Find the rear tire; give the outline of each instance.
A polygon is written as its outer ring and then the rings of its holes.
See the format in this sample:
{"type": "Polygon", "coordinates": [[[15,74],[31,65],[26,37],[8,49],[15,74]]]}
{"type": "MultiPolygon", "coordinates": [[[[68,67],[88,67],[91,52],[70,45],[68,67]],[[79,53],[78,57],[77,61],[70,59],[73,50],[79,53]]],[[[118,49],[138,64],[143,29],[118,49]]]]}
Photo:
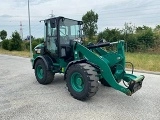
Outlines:
{"type": "Polygon", "coordinates": [[[36,78],[39,83],[44,85],[49,84],[53,81],[54,77],[54,73],[53,73],[50,71],[48,71],[46,66],[42,59],[40,59],[36,61],[35,66],[35,74],[36,78]]]}
{"type": "Polygon", "coordinates": [[[76,99],[81,100],[86,100],[86,99],[91,97],[95,95],[98,90],[98,79],[99,81],[98,75],[95,68],[90,65],[86,63],[77,63],[79,64],[74,64],[69,67],[66,73],[66,79],[68,90],[72,96],[76,99]]]}

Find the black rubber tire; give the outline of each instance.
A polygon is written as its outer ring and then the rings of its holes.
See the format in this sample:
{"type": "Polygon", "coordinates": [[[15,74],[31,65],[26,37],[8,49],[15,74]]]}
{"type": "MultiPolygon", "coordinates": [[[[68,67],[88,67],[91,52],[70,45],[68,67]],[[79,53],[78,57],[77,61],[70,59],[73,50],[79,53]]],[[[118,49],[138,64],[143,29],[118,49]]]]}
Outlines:
{"type": "Polygon", "coordinates": [[[72,96],[76,99],[81,100],[85,100],[95,95],[98,90],[98,82],[99,78],[95,68],[90,65],[91,64],[83,63],[77,63],[79,64],[74,64],[69,67],[66,73],[66,79],[68,90],[72,96]],[[83,79],[84,85],[84,87],[82,91],[80,92],[75,91],[72,87],[71,82],[71,77],[73,73],[74,73],[76,72],[80,73],[83,79]]]}
{"type": "Polygon", "coordinates": [[[47,70],[46,66],[42,59],[40,59],[36,61],[35,66],[35,74],[36,78],[39,83],[44,85],[49,84],[53,81],[54,77],[54,73],[52,73],[52,72],[47,70]],[[39,65],[41,65],[44,72],[43,78],[41,80],[38,76],[36,70],[39,65]]]}
{"type": "MultiPolygon", "coordinates": [[[[111,87],[107,81],[103,78],[99,79],[99,81],[100,81],[102,85],[109,87],[111,87]]],[[[117,80],[118,84],[121,80],[117,80]]]]}

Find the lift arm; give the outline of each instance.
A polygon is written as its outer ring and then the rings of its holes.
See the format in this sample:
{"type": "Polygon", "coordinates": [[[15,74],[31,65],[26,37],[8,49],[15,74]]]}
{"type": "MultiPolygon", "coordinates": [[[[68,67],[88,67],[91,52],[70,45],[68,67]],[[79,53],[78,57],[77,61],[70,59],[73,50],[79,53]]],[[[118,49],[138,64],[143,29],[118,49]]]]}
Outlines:
{"type": "MultiPolygon", "coordinates": [[[[103,56],[99,56],[97,55],[86,47],[78,43],[75,43],[74,49],[74,53],[75,59],[79,60],[79,53],[81,53],[85,58],[86,59],[90,62],[91,62],[96,65],[100,68],[100,72],[102,76],[113,88],[122,92],[128,95],[131,95],[139,89],[141,88],[142,82],[144,78],[145,77],[141,76],[138,77],[134,75],[126,74],[124,70],[124,72],[123,77],[124,75],[124,79],[129,80],[127,81],[131,83],[128,88],[123,87],[123,86],[118,83],[117,82],[115,79],[109,66],[110,61],[103,56]]],[[[124,43],[124,41],[119,41],[118,44],[120,45],[124,43]]],[[[117,58],[119,59],[123,59],[123,55],[122,58],[117,58]]]]}

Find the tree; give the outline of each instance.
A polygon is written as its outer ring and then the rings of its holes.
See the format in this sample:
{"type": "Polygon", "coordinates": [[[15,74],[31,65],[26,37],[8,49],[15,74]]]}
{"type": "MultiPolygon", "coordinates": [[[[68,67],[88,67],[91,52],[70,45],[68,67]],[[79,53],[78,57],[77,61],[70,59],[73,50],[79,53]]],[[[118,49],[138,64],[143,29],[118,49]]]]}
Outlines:
{"type": "Polygon", "coordinates": [[[98,27],[97,28],[98,14],[97,13],[93,13],[95,12],[91,10],[89,11],[84,15],[83,15],[82,19],[84,26],[83,25],[83,30],[85,34],[89,39],[90,40],[92,40],[94,35],[98,32],[97,31],[98,27]]]}
{"type": "Polygon", "coordinates": [[[12,37],[9,43],[9,49],[10,51],[15,50],[21,51],[20,50],[22,49],[21,45],[22,41],[20,36],[18,32],[16,31],[12,33],[12,37]]]}
{"type": "Polygon", "coordinates": [[[7,35],[7,32],[4,30],[3,29],[0,33],[0,37],[2,40],[6,39],[7,35]]]}

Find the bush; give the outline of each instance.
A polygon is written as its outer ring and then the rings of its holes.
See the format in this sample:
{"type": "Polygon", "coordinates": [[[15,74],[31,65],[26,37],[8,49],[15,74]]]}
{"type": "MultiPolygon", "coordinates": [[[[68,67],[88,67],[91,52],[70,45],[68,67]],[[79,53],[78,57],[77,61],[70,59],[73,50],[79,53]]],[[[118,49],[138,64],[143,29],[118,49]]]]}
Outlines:
{"type": "Polygon", "coordinates": [[[32,40],[32,49],[34,49],[38,44],[43,43],[44,39],[42,38],[39,38],[32,40]]]}
{"type": "Polygon", "coordinates": [[[40,43],[35,40],[33,40],[32,43],[32,49],[33,49],[40,43]]]}
{"type": "Polygon", "coordinates": [[[130,34],[129,36],[128,34],[128,38],[126,42],[127,44],[127,51],[130,52],[135,52],[138,48],[138,43],[137,39],[134,34],[130,34]]]}
{"type": "Polygon", "coordinates": [[[12,37],[9,43],[9,49],[10,51],[14,50],[21,51],[22,49],[22,45],[21,47],[22,41],[18,32],[16,30],[13,34],[12,32],[12,37]]]}
{"type": "Polygon", "coordinates": [[[157,30],[159,31],[155,31],[153,32],[152,28],[145,26],[141,26],[143,27],[137,27],[136,30],[132,29],[130,33],[129,30],[131,29],[125,29],[121,30],[117,29],[108,29],[108,28],[98,34],[98,40],[102,39],[106,39],[104,40],[111,42],[119,40],[124,39],[127,44],[127,51],[131,52],[140,51],[145,51],[149,49],[151,49],[156,46],[157,46],[157,48],[160,46],[154,44],[156,43],[160,43],[159,40],[160,36],[159,38],[159,33],[160,29],[157,30]],[[156,33],[158,34],[155,34],[156,33]]]}
{"type": "Polygon", "coordinates": [[[9,40],[5,39],[7,40],[3,40],[2,43],[2,48],[6,50],[9,50],[9,40]]]}
{"type": "Polygon", "coordinates": [[[137,39],[141,45],[144,45],[146,49],[151,48],[155,45],[154,44],[153,33],[151,29],[146,29],[148,30],[144,30],[138,33],[137,35],[137,39]]]}
{"type": "Polygon", "coordinates": [[[102,33],[101,31],[98,35],[98,42],[100,39],[104,39],[109,42],[114,42],[118,40],[123,39],[123,35],[122,35],[120,30],[118,29],[111,29],[111,30],[107,28],[108,29],[105,29],[102,33]]]}

